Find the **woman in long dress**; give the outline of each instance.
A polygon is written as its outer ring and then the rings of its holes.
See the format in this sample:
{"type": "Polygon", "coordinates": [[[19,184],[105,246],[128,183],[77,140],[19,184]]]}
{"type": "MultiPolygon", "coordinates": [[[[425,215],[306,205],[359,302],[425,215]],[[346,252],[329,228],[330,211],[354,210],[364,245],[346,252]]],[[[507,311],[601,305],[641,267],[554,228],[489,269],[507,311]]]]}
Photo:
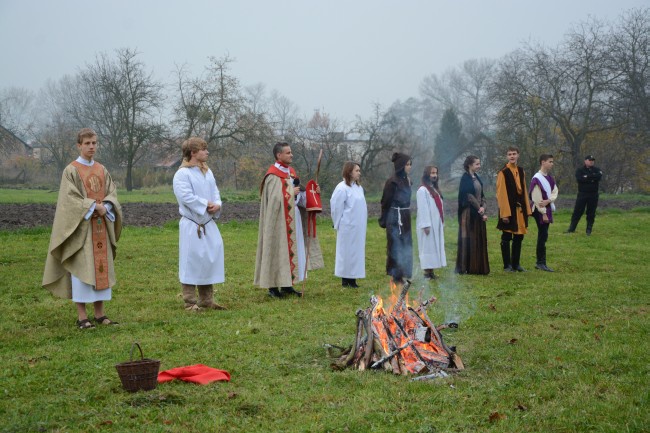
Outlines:
{"type": "Polygon", "coordinates": [[[365,278],[365,247],[368,212],[363,189],[359,184],[361,173],[360,164],[353,162],[345,162],[342,172],[343,180],[338,184],[333,193],[330,202],[330,207],[333,224],[337,232],[335,270],[335,276],[342,278],[342,287],[358,288],[356,278],[365,278]]]}
{"type": "Polygon", "coordinates": [[[417,204],[416,224],[420,266],[424,273],[425,279],[435,279],[434,269],[438,269],[447,266],[444,242],[444,219],[443,198],[438,187],[438,168],[434,166],[426,166],[421,180],[422,184],[416,192],[417,204]]]}
{"type": "Polygon", "coordinates": [[[380,225],[386,229],[387,247],[386,274],[391,276],[394,283],[401,286],[405,279],[411,278],[413,261],[410,208],[411,196],[411,182],[408,176],[411,169],[411,157],[402,153],[394,153],[392,157],[395,173],[386,181],[381,200],[382,213],[379,221],[380,225]]]}
{"type": "Polygon", "coordinates": [[[477,173],[481,166],[480,160],[477,156],[471,155],[465,159],[463,166],[465,170],[460,182],[458,198],[458,219],[459,223],[457,259],[455,272],[462,274],[481,274],[486,275],[490,272],[488,260],[486,223],[487,219],[483,184],[477,173]]]}

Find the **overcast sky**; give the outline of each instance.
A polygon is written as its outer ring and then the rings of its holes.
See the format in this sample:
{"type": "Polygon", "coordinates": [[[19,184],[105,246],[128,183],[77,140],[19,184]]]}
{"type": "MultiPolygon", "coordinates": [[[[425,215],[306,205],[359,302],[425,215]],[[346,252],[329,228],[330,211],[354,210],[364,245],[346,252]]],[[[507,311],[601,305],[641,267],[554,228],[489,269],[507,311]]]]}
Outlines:
{"type": "Polygon", "coordinates": [[[471,58],[499,58],[530,39],[554,46],[572,25],[591,16],[612,21],[628,8],[647,6],[648,0],[332,0],[325,1],[297,0],[181,0],[0,0],[0,87],[24,87],[38,91],[48,78],[56,80],[92,62],[98,52],[112,53],[117,47],[138,49],[142,62],[162,81],[171,82],[175,64],[186,64],[197,74],[206,65],[208,57],[228,54],[235,59],[232,71],[245,86],[264,82],[268,91],[276,90],[296,103],[306,116],[320,109],[343,121],[353,120],[355,115],[368,116],[373,101],[386,105],[418,95],[419,84],[426,75],[442,72],[471,58]]]}

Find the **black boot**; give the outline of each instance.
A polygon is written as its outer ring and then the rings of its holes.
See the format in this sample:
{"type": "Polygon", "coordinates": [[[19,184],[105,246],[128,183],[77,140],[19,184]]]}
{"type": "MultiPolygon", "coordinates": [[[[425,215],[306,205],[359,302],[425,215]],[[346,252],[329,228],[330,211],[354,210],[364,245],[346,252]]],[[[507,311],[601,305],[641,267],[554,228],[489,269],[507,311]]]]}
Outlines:
{"type": "Polygon", "coordinates": [[[592,226],[588,225],[586,229],[586,235],[589,236],[591,235],[592,231],[592,226]]]}
{"type": "Polygon", "coordinates": [[[346,278],[342,278],[342,287],[346,287],[347,288],[351,287],[351,285],[350,280],[346,278]]]}
{"type": "Polygon", "coordinates": [[[519,272],[523,272],[527,271],[520,265],[520,258],[522,246],[523,239],[523,235],[515,235],[513,240],[512,253],[512,269],[519,272]]]}
{"type": "Polygon", "coordinates": [[[268,291],[268,296],[274,298],[281,298],[282,296],[277,287],[273,287],[275,288],[269,288],[268,291]]]}
{"type": "Polygon", "coordinates": [[[511,263],[510,246],[510,242],[508,239],[507,241],[502,238],[501,243],[501,250],[504,267],[504,271],[509,272],[513,272],[512,264],[511,263]]]}
{"type": "Polygon", "coordinates": [[[354,288],[358,288],[359,287],[356,282],[356,279],[349,279],[350,285],[350,287],[354,288]]]}
{"type": "Polygon", "coordinates": [[[546,264],[546,249],[545,245],[538,241],[538,243],[536,247],[536,265],[539,265],[546,264]]]}
{"type": "Polygon", "coordinates": [[[293,287],[289,286],[291,287],[282,287],[281,290],[282,295],[294,295],[300,297],[304,294],[300,291],[296,291],[293,287]]]}

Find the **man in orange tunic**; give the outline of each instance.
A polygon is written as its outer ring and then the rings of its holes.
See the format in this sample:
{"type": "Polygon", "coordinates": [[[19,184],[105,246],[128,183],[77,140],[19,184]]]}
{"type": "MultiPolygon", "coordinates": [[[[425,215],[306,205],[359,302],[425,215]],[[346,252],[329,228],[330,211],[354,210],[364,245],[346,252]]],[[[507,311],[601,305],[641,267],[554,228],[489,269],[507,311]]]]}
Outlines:
{"type": "Polygon", "coordinates": [[[94,324],[87,319],[86,304],[91,302],[94,307],[94,320],[99,324],[108,325],[117,324],[104,314],[104,302],[112,297],[112,287],[116,282],[113,263],[116,247],[121,231],[122,212],[116,193],[116,187],[107,170],[93,159],[97,146],[97,135],[92,129],[84,128],[77,134],[77,147],[81,156],[65,168],[62,176],[54,221],[42,284],[56,296],[73,300],[76,304],[78,316],[77,327],[81,329],[95,328],[94,324]]]}
{"type": "Polygon", "coordinates": [[[497,228],[502,231],[501,248],[505,272],[526,272],[520,263],[521,249],[524,236],[527,232],[528,217],[531,213],[524,170],[517,165],[520,152],[516,146],[510,146],[507,151],[507,164],[497,173],[496,194],[499,211],[499,217],[497,228]],[[512,251],[510,246],[512,241],[512,251]]]}

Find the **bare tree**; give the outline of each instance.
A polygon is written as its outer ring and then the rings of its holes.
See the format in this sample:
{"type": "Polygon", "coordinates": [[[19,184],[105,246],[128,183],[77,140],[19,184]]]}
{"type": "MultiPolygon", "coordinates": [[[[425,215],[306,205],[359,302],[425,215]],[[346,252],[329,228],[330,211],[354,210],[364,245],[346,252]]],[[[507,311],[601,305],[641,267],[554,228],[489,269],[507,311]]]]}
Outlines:
{"type": "Polygon", "coordinates": [[[631,131],[647,134],[650,130],[650,8],[633,9],[623,14],[616,25],[612,28],[607,51],[610,56],[612,74],[618,77],[613,86],[613,91],[616,96],[619,109],[623,116],[629,117],[631,131]]]}
{"type": "Polygon", "coordinates": [[[81,124],[92,125],[97,131],[103,144],[102,154],[108,156],[108,160],[115,165],[124,165],[126,169],[125,188],[130,191],[133,187],[132,171],[135,163],[143,156],[148,144],[160,140],[165,128],[159,118],[163,103],[162,85],[153,79],[152,73],[146,73],[144,64],[137,59],[138,53],[128,48],[116,50],[116,60],[111,59],[105,54],[98,55],[95,62],[81,71],[78,77],[78,87],[76,92],[71,91],[69,96],[73,103],[69,106],[75,119],[81,124]]]}
{"type": "Polygon", "coordinates": [[[372,183],[379,184],[385,177],[386,173],[390,171],[390,152],[394,151],[399,130],[394,127],[395,121],[394,117],[388,116],[379,103],[373,103],[372,112],[371,116],[365,120],[358,116],[351,132],[357,133],[363,145],[357,151],[359,156],[358,160],[365,178],[372,183]]]}
{"type": "Polygon", "coordinates": [[[0,89],[0,125],[7,129],[15,135],[23,140],[28,140],[33,133],[35,110],[34,104],[35,100],[35,94],[28,89],[15,87],[0,89]]]}
{"type": "Polygon", "coordinates": [[[271,94],[269,104],[270,107],[269,114],[270,121],[274,128],[277,136],[283,139],[288,132],[294,125],[298,117],[298,108],[296,104],[288,98],[282,95],[275,89],[271,94]]]}
{"type": "Polygon", "coordinates": [[[346,134],[342,129],[342,125],[335,119],[331,118],[329,114],[316,111],[309,120],[295,121],[287,132],[288,139],[291,144],[294,155],[294,164],[298,170],[300,176],[306,179],[314,178],[316,172],[318,157],[322,149],[323,153],[319,182],[323,189],[333,189],[334,184],[339,181],[341,168],[348,156],[346,150],[342,144],[346,134]]]}
{"type": "Polygon", "coordinates": [[[214,144],[216,148],[228,151],[228,144],[236,143],[244,144],[247,136],[254,135],[255,128],[264,126],[264,110],[259,110],[256,104],[262,102],[260,90],[263,94],[263,86],[256,89],[253,93],[248,92],[248,99],[244,94],[238,79],[230,74],[230,65],[234,60],[227,55],[220,58],[210,57],[210,64],[206,67],[203,75],[196,78],[190,77],[184,68],[179,68],[177,72],[177,91],[178,95],[175,110],[177,124],[181,126],[182,133],[185,138],[195,135],[204,137],[208,143],[214,144]]]}
{"type": "Polygon", "coordinates": [[[420,93],[428,107],[437,107],[438,118],[442,117],[443,111],[451,108],[457,113],[464,127],[465,134],[470,138],[477,135],[486,133],[490,126],[492,112],[489,99],[489,87],[496,70],[496,61],[488,59],[469,59],[457,68],[449,70],[440,77],[433,74],[425,78],[420,86],[420,93]]]}
{"type": "Polygon", "coordinates": [[[71,112],[66,105],[67,100],[65,95],[70,92],[69,86],[74,85],[74,81],[66,76],[56,82],[48,81],[43,89],[39,92],[38,103],[40,110],[40,115],[35,132],[35,140],[45,149],[47,154],[42,157],[44,163],[54,163],[57,172],[61,172],[74,157],[75,153],[75,135],[80,126],[69,113],[71,112]]]}

